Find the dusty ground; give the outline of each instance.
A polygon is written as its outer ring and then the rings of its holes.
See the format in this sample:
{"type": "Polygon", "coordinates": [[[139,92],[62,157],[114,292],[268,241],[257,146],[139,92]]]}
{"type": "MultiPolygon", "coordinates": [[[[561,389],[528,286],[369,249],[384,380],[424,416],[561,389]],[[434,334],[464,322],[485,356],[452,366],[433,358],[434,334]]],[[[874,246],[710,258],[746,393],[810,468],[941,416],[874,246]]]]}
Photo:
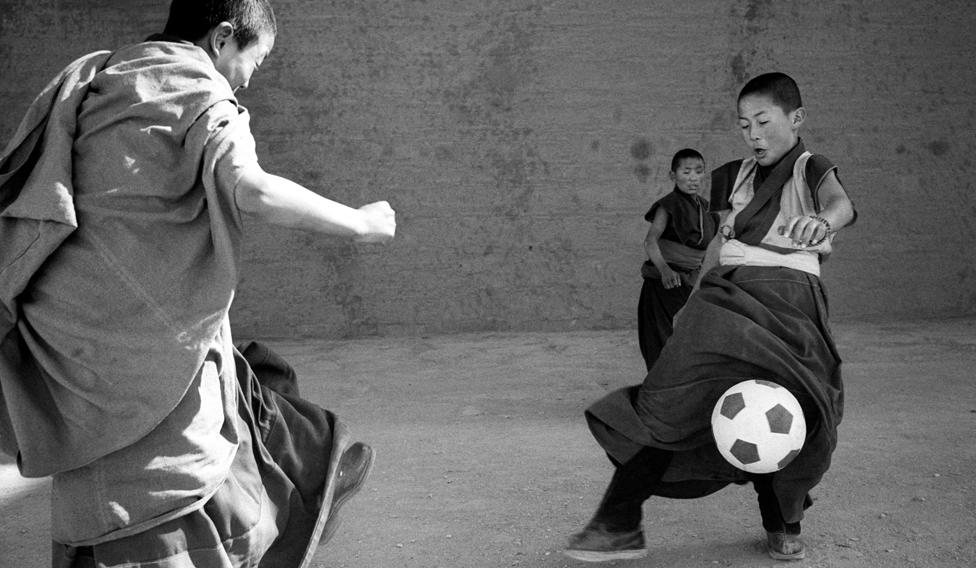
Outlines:
{"type": "MultiPolygon", "coordinates": [[[[608,389],[640,380],[642,366],[633,331],[545,334],[488,334],[334,342],[274,342],[304,376],[304,394],[339,413],[378,453],[378,463],[367,489],[345,507],[343,526],[333,542],[319,550],[317,565],[333,568],[480,567],[581,567],[559,554],[567,535],[582,526],[596,505],[611,469],[583,425],[581,410],[608,389]]],[[[815,493],[816,502],[803,525],[811,553],[798,567],[976,567],[976,319],[942,321],[834,324],[838,344],[845,361],[847,411],[832,469],[815,493]]],[[[761,529],[751,488],[734,487],[695,502],[652,499],[645,507],[645,527],[651,554],[647,560],[616,563],[623,567],[776,566],[760,546],[761,529]]],[[[18,479],[7,459],[0,467],[0,568],[48,566],[48,484],[18,479]]]]}

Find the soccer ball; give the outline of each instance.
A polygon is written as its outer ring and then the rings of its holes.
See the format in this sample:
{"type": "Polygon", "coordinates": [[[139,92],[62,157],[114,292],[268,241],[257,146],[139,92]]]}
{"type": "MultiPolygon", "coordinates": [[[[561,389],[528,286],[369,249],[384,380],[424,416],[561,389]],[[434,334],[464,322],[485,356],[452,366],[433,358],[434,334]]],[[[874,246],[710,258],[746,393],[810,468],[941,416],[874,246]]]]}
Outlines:
{"type": "Polygon", "coordinates": [[[760,474],[775,472],[787,466],[799,453],[806,437],[806,426],[801,407],[796,399],[786,388],[767,380],[746,380],[730,388],[720,397],[713,410],[711,419],[712,431],[719,452],[732,465],[747,472],[760,474]]]}

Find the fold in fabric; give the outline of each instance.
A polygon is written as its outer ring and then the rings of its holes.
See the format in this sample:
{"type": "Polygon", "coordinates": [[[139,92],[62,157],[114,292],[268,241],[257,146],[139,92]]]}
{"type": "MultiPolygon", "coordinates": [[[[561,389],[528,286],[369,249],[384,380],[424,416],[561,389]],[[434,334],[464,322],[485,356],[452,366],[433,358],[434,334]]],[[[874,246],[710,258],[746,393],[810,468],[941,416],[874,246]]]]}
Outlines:
{"type": "Polygon", "coordinates": [[[763,378],[784,386],[799,399],[807,421],[808,436],[801,454],[774,477],[787,522],[799,521],[806,495],[828,469],[843,411],[843,400],[840,361],[828,328],[826,298],[818,278],[799,271],[775,267],[718,267],[704,276],[700,290],[690,298],[670,338],[642,384],[612,392],[585,410],[592,432],[606,452],[619,462],[626,462],[645,445],[677,451],[665,481],[716,480],[726,483],[746,481],[746,474],[727,463],[718,452],[711,435],[710,420],[712,409],[723,392],[744,379],[763,378]]]}

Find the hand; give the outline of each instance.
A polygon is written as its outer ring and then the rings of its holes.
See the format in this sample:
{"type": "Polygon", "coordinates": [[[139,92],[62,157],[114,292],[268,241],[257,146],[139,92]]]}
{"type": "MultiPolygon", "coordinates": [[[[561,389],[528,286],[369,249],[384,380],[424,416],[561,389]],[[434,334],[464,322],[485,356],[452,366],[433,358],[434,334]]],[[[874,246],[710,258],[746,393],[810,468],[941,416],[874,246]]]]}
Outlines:
{"type": "Polygon", "coordinates": [[[795,245],[801,248],[818,245],[828,236],[828,227],[814,216],[795,216],[790,218],[784,226],[779,227],[778,231],[780,235],[786,236],[792,240],[795,245]]]}
{"type": "Polygon", "coordinates": [[[681,276],[669,267],[665,266],[663,270],[659,270],[661,273],[661,281],[665,289],[670,289],[678,287],[681,285],[681,276]]]}
{"type": "Polygon", "coordinates": [[[391,207],[387,201],[379,201],[362,206],[358,210],[363,216],[366,229],[362,234],[356,237],[356,242],[371,243],[383,243],[392,239],[396,230],[395,212],[391,207]]]}

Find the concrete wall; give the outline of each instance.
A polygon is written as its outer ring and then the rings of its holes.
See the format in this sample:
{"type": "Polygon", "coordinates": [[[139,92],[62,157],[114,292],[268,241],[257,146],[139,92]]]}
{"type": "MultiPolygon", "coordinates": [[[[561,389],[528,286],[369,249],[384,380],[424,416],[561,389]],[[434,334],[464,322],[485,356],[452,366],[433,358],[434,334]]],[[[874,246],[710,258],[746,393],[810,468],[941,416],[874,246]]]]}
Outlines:
{"type": "MultiPolygon", "coordinates": [[[[239,335],[331,337],[489,330],[564,330],[634,326],[646,207],[669,189],[666,173],[671,153],[683,146],[699,147],[713,166],[740,156],[744,147],[735,128],[734,97],[744,80],[763,71],[782,70],[798,79],[808,111],[806,145],[833,159],[861,214],[859,224],[842,234],[825,271],[835,319],[943,316],[976,313],[976,203],[972,179],[976,141],[976,12],[966,0],[792,2],[750,1],[550,0],[280,0],[275,3],[281,29],[275,50],[240,101],[251,110],[264,166],[349,205],[387,198],[399,212],[399,235],[393,244],[378,247],[254,225],[248,239],[246,267],[233,316],[239,335]]],[[[8,139],[35,92],[65,63],[89,50],[116,47],[162,29],[168,3],[143,0],[0,0],[0,138],[8,139]]]]}

